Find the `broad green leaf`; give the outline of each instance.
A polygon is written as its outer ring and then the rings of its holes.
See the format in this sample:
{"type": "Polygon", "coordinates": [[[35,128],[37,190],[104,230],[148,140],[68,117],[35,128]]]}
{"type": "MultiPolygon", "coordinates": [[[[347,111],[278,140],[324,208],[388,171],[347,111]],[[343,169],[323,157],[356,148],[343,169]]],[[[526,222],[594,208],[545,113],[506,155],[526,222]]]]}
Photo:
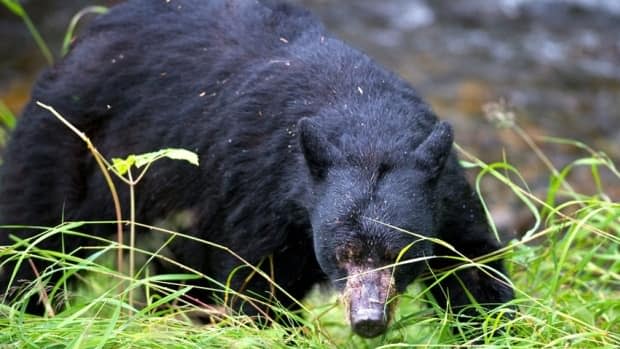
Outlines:
{"type": "Polygon", "coordinates": [[[175,160],[184,160],[196,166],[199,166],[199,162],[197,154],[193,152],[184,149],[174,148],[167,148],[154,152],[137,155],[135,157],[135,166],[138,168],[148,165],[158,160],[163,158],[167,158],[175,160]]]}
{"type": "Polygon", "coordinates": [[[134,155],[129,155],[127,158],[123,159],[117,158],[113,158],[112,161],[112,166],[116,172],[117,172],[122,175],[123,175],[129,171],[132,166],[136,163],[136,156],[134,155]]]}
{"type": "Polygon", "coordinates": [[[136,155],[129,155],[126,159],[116,158],[112,158],[112,168],[121,175],[125,174],[134,166],[140,168],[149,165],[158,160],[163,158],[167,158],[175,160],[184,160],[196,166],[199,166],[199,161],[196,153],[184,149],[174,148],[168,148],[157,151],[136,155]]]}

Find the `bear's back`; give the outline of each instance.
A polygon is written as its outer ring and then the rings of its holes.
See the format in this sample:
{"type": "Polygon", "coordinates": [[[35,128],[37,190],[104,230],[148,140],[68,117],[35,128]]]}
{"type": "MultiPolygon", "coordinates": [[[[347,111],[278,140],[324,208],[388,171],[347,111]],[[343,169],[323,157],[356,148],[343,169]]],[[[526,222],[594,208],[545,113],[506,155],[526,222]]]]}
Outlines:
{"type": "MultiPolygon", "coordinates": [[[[208,90],[211,82],[219,82],[236,73],[247,74],[244,69],[253,62],[287,54],[287,44],[304,35],[321,35],[323,26],[305,10],[268,1],[224,0],[209,1],[195,0],[134,0],[115,6],[105,15],[99,17],[77,38],[67,56],[53,67],[44,72],[33,89],[33,99],[52,104],[78,126],[89,127],[89,123],[102,115],[109,115],[110,106],[126,110],[146,100],[154,107],[161,108],[171,105],[180,98],[195,94],[197,89],[208,90]],[[170,100],[162,100],[162,90],[169,90],[170,100]],[[123,97],[120,106],[117,101],[110,101],[112,96],[123,97]],[[132,93],[135,86],[139,86],[139,93],[132,93]],[[158,96],[150,101],[148,96],[158,96]]],[[[204,93],[214,93],[215,87],[204,93]]]]}
{"type": "Polygon", "coordinates": [[[101,153],[108,159],[173,147],[194,150],[201,158],[200,170],[176,161],[160,165],[156,176],[153,172],[140,184],[143,191],[153,193],[145,200],[143,221],[150,222],[163,215],[174,203],[159,199],[173,197],[189,206],[201,201],[205,206],[220,207],[218,200],[234,201],[240,186],[267,193],[282,176],[277,176],[281,163],[295,164],[297,148],[294,130],[296,115],[279,112],[289,96],[287,88],[259,76],[276,64],[274,78],[289,81],[281,68],[287,68],[286,63],[271,58],[287,55],[293,42],[310,33],[316,35],[324,29],[307,11],[287,6],[254,1],[148,0],[132,0],[115,7],[92,22],[73,44],[67,56],[41,75],[34,88],[32,96],[8,145],[0,175],[3,186],[0,193],[0,224],[57,225],[62,217],[79,220],[114,219],[111,205],[95,205],[92,198],[107,198],[109,194],[84,143],[48,112],[37,105],[38,101],[53,107],[76,127],[87,134],[101,153]],[[255,86],[259,78],[264,84],[265,91],[255,86]],[[273,110],[262,110],[256,103],[262,103],[273,110]],[[279,95],[265,96],[277,90],[279,95]]]}

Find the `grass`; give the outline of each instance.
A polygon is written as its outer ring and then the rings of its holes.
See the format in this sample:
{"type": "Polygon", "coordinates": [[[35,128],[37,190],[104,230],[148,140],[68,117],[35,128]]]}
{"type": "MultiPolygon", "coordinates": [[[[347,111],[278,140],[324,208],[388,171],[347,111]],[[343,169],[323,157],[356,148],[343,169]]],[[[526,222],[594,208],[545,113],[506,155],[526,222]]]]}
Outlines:
{"type": "MultiPolygon", "coordinates": [[[[41,293],[47,297],[48,311],[45,317],[26,315],[22,302],[0,305],[0,349],[17,348],[203,348],[207,347],[260,348],[298,347],[305,348],[359,348],[448,347],[462,345],[504,348],[617,348],[620,344],[620,204],[609,199],[600,179],[603,170],[613,175],[616,185],[620,185],[620,174],[610,159],[579,142],[551,139],[545,141],[568,144],[582,150],[584,156],[557,170],[533,140],[518,127],[505,109],[495,106],[489,113],[494,121],[515,131],[548,168],[549,185],[544,196],[534,194],[519,175],[519,170],[506,161],[486,164],[459,147],[464,166],[479,173],[476,185],[483,200],[484,181],[493,178],[508,187],[532,214],[534,224],[520,239],[511,241],[502,253],[516,291],[511,320],[499,321],[509,308],[501,308],[486,315],[482,320],[486,331],[473,341],[461,334],[468,331],[467,324],[458,324],[451,313],[435,302],[421,283],[415,283],[400,297],[393,323],[385,336],[369,340],[353,335],[344,319],[344,310],[336,295],[319,287],[301,302],[303,310],[294,312],[275,306],[274,311],[284,319],[302,326],[292,327],[275,324],[266,328],[247,317],[230,315],[217,308],[198,307],[188,298],[186,281],[205,276],[186,267],[181,274],[152,275],[146,267],[154,258],[167,258],[163,248],[150,251],[145,246],[122,246],[123,250],[135,253],[138,268],[130,276],[113,267],[119,241],[97,238],[83,248],[89,251],[87,258],[78,258],[73,251],[48,251],[37,248],[40,239],[61,239],[73,235],[83,236],[80,232],[89,222],[68,222],[54,228],[42,228],[38,235],[9,246],[0,246],[0,264],[10,258],[26,263],[31,259],[41,258],[52,262],[52,267],[40,271],[40,281],[55,272],[78,280],[70,287],[64,279],[41,292],[40,283],[36,281],[21,288],[26,292],[41,293]],[[595,194],[580,193],[569,179],[575,168],[587,168],[597,189],[595,194]],[[194,321],[197,314],[208,314],[219,320],[204,324],[194,321]],[[67,306],[62,310],[53,308],[59,300],[67,306]],[[451,327],[457,327],[461,332],[453,333],[451,327]]],[[[155,227],[151,234],[164,246],[173,239],[190,239],[180,233],[155,227]]],[[[223,299],[236,295],[225,283],[218,286],[223,299]]],[[[15,120],[9,113],[1,120],[15,120]]]]}
{"type": "MultiPolygon", "coordinates": [[[[37,250],[40,240],[80,234],[81,227],[94,222],[72,222],[50,229],[44,229],[35,237],[0,248],[0,261],[15,257],[25,263],[32,258],[42,258],[53,262],[53,267],[39,272],[43,280],[53,272],[80,277],[76,287],[68,287],[64,279],[46,292],[50,310],[45,318],[25,314],[22,302],[0,306],[0,348],[105,348],[304,347],[313,348],[336,347],[364,348],[419,347],[442,347],[474,342],[459,333],[451,332],[453,325],[467,333],[467,324],[460,324],[428,295],[421,283],[414,283],[401,298],[395,318],[387,335],[371,340],[363,339],[352,334],[344,319],[344,310],[335,294],[317,288],[303,303],[303,311],[294,312],[274,306],[274,311],[284,318],[302,324],[293,328],[276,324],[265,328],[247,317],[229,315],[215,308],[209,311],[219,320],[204,325],[192,321],[196,314],[208,311],[195,305],[185,296],[189,288],[184,283],[189,279],[206,276],[186,268],[184,274],[150,275],[147,268],[139,268],[133,278],[111,267],[112,256],[119,247],[116,241],[101,239],[84,247],[92,250],[87,259],[78,258],[71,252],[37,250]],[[65,311],[54,310],[50,299],[60,299],[66,303],[65,311]],[[134,305],[129,296],[132,291],[140,295],[134,305]]],[[[523,348],[613,348],[620,345],[620,204],[610,200],[605,194],[599,179],[601,171],[608,171],[620,179],[614,164],[602,153],[592,151],[578,142],[571,143],[588,151],[587,156],[576,160],[563,169],[550,171],[549,187],[545,197],[536,197],[519,179],[518,170],[505,162],[486,164],[461,149],[464,166],[479,170],[479,189],[483,178],[494,178],[510,188],[532,210],[533,228],[520,239],[512,241],[502,253],[517,294],[511,305],[516,307],[511,320],[499,320],[507,308],[499,308],[482,319],[487,332],[476,338],[476,346],[523,348]],[[574,190],[566,180],[573,169],[586,166],[599,189],[597,194],[585,195],[574,190]]],[[[167,258],[161,251],[150,252],[137,246],[124,246],[125,251],[130,250],[141,256],[142,266],[154,258],[167,258]]],[[[159,234],[164,245],[172,239],[190,239],[180,233],[153,227],[153,234],[159,234]]],[[[233,296],[234,292],[222,283],[219,287],[223,298],[233,296]]],[[[40,290],[35,283],[25,290],[36,293],[40,290]]]]}

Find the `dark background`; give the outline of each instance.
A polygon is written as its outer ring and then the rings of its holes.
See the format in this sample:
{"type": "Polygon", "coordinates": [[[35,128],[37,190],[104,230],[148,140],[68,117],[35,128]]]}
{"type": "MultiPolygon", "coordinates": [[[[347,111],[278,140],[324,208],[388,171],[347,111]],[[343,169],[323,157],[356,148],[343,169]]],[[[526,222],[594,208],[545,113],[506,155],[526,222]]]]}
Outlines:
{"type": "MultiPolygon", "coordinates": [[[[457,143],[485,161],[500,161],[505,154],[508,161],[518,167],[532,189],[542,198],[549,182],[549,171],[512,129],[499,129],[485,118],[483,105],[504,99],[516,116],[516,123],[535,139],[556,167],[560,168],[587,153],[572,146],[547,144],[542,141],[542,136],[556,136],[578,140],[606,153],[617,162],[620,158],[620,0],[469,0],[465,1],[397,0],[294,0],[314,11],[330,29],[352,45],[361,49],[411,82],[440,115],[455,126],[457,143]]],[[[2,8],[0,14],[0,97],[16,114],[28,99],[29,91],[38,72],[46,66],[46,62],[20,19],[2,8]]],[[[58,57],[60,43],[72,16],[86,6],[96,4],[110,5],[115,1],[25,0],[23,4],[54,54],[58,57]]],[[[485,189],[498,225],[510,232],[520,233],[531,221],[528,213],[506,188],[492,180],[486,180],[485,189]]],[[[585,194],[597,193],[587,167],[571,174],[571,184],[585,194]]],[[[620,201],[620,183],[608,171],[603,171],[604,190],[611,199],[620,201]]]]}

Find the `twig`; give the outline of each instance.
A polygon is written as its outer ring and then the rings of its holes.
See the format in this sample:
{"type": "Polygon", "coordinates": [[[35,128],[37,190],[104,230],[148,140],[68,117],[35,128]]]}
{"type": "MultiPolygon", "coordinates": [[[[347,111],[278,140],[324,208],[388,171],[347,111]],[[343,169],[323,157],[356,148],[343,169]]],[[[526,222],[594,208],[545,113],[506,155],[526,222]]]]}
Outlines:
{"type": "Polygon", "coordinates": [[[50,112],[74,133],[80,137],[86,144],[89,150],[94,157],[103,175],[111,193],[114,205],[116,219],[117,221],[117,240],[119,247],[117,251],[117,260],[119,273],[122,273],[123,259],[123,253],[122,248],[124,239],[123,232],[121,205],[117,191],[113,181],[108,171],[109,165],[106,165],[105,159],[94,146],[86,134],[79,130],[61,115],[52,107],[37,101],[37,105],[50,112]]]}

